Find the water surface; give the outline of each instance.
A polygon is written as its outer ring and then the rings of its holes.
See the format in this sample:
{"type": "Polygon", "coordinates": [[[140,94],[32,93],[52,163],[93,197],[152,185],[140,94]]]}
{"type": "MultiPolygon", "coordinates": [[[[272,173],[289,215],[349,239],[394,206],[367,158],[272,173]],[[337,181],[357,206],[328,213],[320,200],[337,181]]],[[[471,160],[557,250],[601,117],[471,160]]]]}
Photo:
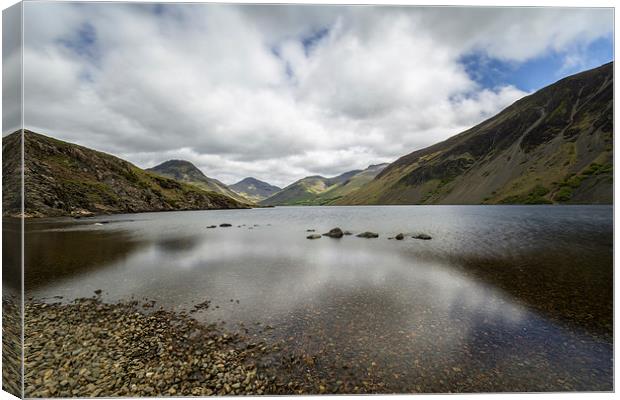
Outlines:
{"type": "Polygon", "coordinates": [[[104,301],[152,298],[159,306],[182,311],[210,299],[211,306],[192,315],[208,323],[220,323],[274,340],[285,340],[290,351],[301,355],[326,378],[338,380],[343,389],[366,384],[382,384],[387,392],[612,390],[613,240],[613,208],[609,206],[367,206],[363,207],[282,207],[263,209],[132,214],[80,219],[31,220],[26,224],[26,295],[42,298],[62,297],[64,301],[92,295],[94,290],[102,288],[104,301]],[[323,233],[336,226],[353,232],[372,231],[381,234],[377,240],[349,236],[339,239],[306,240],[308,228],[323,233]],[[414,240],[410,235],[422,232],[432,235],[431,241],[414,240]],[[409,235],[404,241],[387,240],[401,231],[409,235]],[[229,222],[232,228],[205,228],[229,222]]]}

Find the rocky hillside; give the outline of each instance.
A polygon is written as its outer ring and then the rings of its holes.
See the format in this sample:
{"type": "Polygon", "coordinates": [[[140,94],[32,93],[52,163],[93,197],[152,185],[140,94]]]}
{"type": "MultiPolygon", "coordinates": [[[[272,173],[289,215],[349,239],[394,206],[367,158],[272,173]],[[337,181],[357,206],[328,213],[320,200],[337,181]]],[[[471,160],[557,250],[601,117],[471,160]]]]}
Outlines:
{"type": "Polygon", "coordinates": [[[188,161],[182,160],[170,160],[165,162],[147,170],[178,181],[194,185],[204,190],[219,193],[232,198],[240,202],[247,203],[252,202],[228,188],[225,184],[216,179],[208,177],[199,169],[195,165],[188,161]]]}
{"type": "MultiPolygon", "coordinates": [[[[24,134],[25,162],[25,215],[32,217],[79,215],[87,215],[95,213],[125,213],[155,211],[242,208],[244,204],[218,193],[208,192],[188,184],[183,183],[145,171],[128,162],[114,156],[31,132],[26,130],[24,134]]],[[[19,161],[20,134],[17,132],[3,138],[3,170],[12,170],[19,161]]],[[[11,179],[3,185],[3,200],[9,206],[3,208],[3,215],[19,215],[20,211],[18,204],[13,198],[19,191],[19,180],[11,179]]]]}
{"type": "Polygon", "coordinates": [[[468,130],[445,141],[404,156],[384,169],[376,178],[358,190],[336,201],[337,204],[499,204],[580,203],[613,203],[613,62],[600,67],[568,77],[516,102],[495,116],[468,130]]]}
{"type": "Polygon", "coordinates": [[[327,178],[320,176],[312,176],[301,179],[288,186],[272,196],[260,202],[263,205],[327,205],[342,197],[354,192],[371,180],[385,168],[389,164],[380,164],[378,165],[372,165],[363,170],[353,170],[332,178],[327,178]]]}
{"type": "Polygon", "coordinates": [[[230,189],[239,194],[245,198],[257,203],[271,196],[282,189],[278,187],[252,177],[248,177],[234,184],[229,186],[230,189]]]}

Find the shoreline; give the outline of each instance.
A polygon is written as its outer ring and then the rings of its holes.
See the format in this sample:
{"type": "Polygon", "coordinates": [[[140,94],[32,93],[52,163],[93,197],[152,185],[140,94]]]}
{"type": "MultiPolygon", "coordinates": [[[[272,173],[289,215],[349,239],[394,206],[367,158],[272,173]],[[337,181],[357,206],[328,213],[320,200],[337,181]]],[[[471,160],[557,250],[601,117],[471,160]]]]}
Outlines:
{"type": "Polygon", "coordinates": [[[437,207],[476,207],[480,206],[503,207],[538,207],[542,206],[549,207],[611,207],[614,203],[572,203],[530,204],[521,203],[507,204],[500,204],[495,204],[349,204],[343,205],[339,204],[321,205],[271,205],[267,206],[255,205],[250,205],[246,207],[212,208],[156,210],[149,210],[129,212],[93,212],[89,214],[38,215],[30,214],[23,215],[11,213],[3,214],[2,219],[19,220],[23,219],[31,221],[54,219],[63,219],[67,218],[75,220],[121,215],[137,215],[151,213],[164,213],[194,211],[222,211],[239,210],[262,209],[268,209],[280,207],[294,208],[333,207],[341,208],[352,207],[422,207],[426,206],[437,207]]]}
{"type": "Polygon", "coordinates": [[[161,310],[146,312],[138,309],[138,302],[104,303],[97,298],[82,298],[66,304],[40,302],[32,299],[25,303],[25,397],[165,396],[254,394],[277,393],[274,379],[259,369],[260,359],[273,349],[261,342],[255,342],[237,333],[228,333],[212,325],[203,325],[187,315],[161,310]]]}
{"type": "MultiPolygon", "coordinates": [[[[514,382],[504,386],[498,369],[484,377],[477,376],[477,367],[468,363],[455,364],[449,374],[439,371],[440,385],[434,379],[427,381],[406,380],[394,387],[389,366],[375,363],[372,359],[362,358],[359,364],[334,357],[328,348],[306,349],[302,351],[284,340],[271,340],[259,330],[234,330],[197,321],[190,314],[209,308],[209,301],[194,306],[194,310],[174,312],[154,307],[154,302],[134,300],[106,303],[98,296],[77,299],[69,303],[50,303],[30,298],[25,302],[25,397],[133,397],[264,395],[465,393],[497,390],[503,386],[507,392],[515,391],[558,392],[585,389],[578,382],[558,381],[534,384],[514,382]]],[[[591,385],[588,390],[608,391],[610,387],[601,382],[591,385]]],[[[408,371],[429,378],[433,377],[431,370],[408,371]]]]}

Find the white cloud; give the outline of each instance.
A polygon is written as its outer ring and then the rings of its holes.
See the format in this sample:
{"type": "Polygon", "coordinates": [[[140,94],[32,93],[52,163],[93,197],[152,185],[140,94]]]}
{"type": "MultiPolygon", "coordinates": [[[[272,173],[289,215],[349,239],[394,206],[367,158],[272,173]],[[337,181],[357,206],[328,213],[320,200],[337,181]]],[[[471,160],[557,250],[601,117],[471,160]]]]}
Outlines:
{"type": "Polygon", "coordinates": [[[374,163],[388,161],[456,134],[489,117],[525,94],[514,87],[481,88],[458,60],[472,50],[517,63],[548,52],[576,48],[609,33],[613,25],[610,10],[405,8],[382,7],[244,6],[173,4],[157,9],[149,5],[41,3],[26,3],[25,100],[27,127],[123,157],[145,168],[170,158],[185,158],[197,164],[206,174],[229,183],[250,175],[280,185],[311,174],[333,175],[374,163]],[[313,40],[312,48],[304,48],[303,40],[313,40]]]}

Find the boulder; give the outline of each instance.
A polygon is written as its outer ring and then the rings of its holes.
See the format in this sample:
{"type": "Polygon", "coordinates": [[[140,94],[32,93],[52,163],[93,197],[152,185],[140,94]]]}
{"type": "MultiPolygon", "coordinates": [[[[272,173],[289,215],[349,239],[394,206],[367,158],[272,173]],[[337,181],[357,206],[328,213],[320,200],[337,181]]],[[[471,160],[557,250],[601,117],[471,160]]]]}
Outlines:
{"type": "Polygon", "coordinates": [[[320,239],[322,236],[318,234],[312,234],[306,237],[308,239],[320,239]]]}
{"type": "Polygon", "coordinates": [[[352,235],[353,233],[349,231],[344,231],[343,234],[346,235],[352,235]]]}
{"type": "Polygon", "coordinates": [[[430,240],[433,238],[429,235],[424,233],[422,233],[418,234],[411,237],[415,239],[426,240],[430,240]]]}
{"type": "Polygon", "coordinates": [[[400,233],[398,234],[394,237],[396,240],[403,240],[404,238],[404,234],[402,233],[400,233]]]}
{"type": "Polygon", "coordinates": [[[355,236],[362,238],[378,238],[379,236],[379,234],[372,232],[367,232],[369,231],[365,232],[364,232],[357,235],[355,236]]]}
{"type": "Polygon", "coordinates": [[[207,226],[206,228],[211,229],[218,227],[215,225],[209,225],[211,226],[207,226]]]}
{"type": "Polygon", "coordinates": [[[341,238],[343,235],[343,231],[339,228],[338,227],[331,229],[328,233],[324,233],[323,236],[327,236],[333,238],[341,238]]]}
{"type": "Polygon", "coordinates": [[[222,227],[231,227],[232,225],[228,223],[223,223],[218,226],[222,227]]]}

